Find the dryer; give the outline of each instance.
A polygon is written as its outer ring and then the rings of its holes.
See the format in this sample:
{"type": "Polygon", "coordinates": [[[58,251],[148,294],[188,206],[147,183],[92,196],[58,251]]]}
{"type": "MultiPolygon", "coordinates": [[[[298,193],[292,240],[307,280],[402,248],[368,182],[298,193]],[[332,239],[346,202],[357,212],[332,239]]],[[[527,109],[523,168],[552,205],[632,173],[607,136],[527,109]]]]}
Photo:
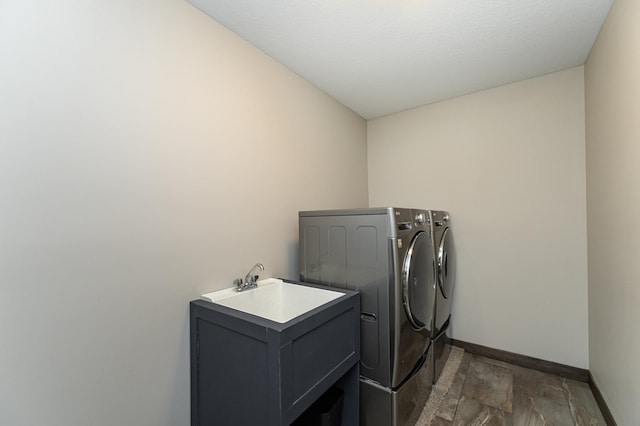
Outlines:
{"type": "Polygon", "coordinates": [[[429,215],[429,221],[431,225],[432,238],[434,242],[434,253],[436,260],[437,289],[436,293],[435,310],[432,344],[433,348],[433,379],[435,383],[438,379],[447,360],[450,350],[450,338],[449,334],[452,310],[452,299],[455,280],[456,258],[453,236],[450,224],[450,217],[447,211],[430,210],[429,215]]]}
{"type": "Polygon", "coordinates": [[[422,410],[430,392],[433,381],[433,357],[431,349],[436,291],[436,261],[433,249],[433,234],[429,231],[429,211],[389,207],[347,210],[307,211],[299,213],[300,251],[300,281],[360,291],[361,301],[360,420],[368,426],[393,426],[413,424],[422,410]]]}

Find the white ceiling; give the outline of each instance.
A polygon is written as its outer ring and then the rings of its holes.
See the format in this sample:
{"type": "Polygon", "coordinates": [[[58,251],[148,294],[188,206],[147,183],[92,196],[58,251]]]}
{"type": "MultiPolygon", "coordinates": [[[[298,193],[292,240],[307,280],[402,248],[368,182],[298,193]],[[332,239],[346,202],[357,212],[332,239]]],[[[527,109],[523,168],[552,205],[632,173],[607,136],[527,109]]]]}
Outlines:
{"type": "Polygon", "coordinates": [[[613,0],[188,0],[193,4],[246,40],[365,118],[369,119],[489,88],[580,65],[584,63],[613,0]]]}

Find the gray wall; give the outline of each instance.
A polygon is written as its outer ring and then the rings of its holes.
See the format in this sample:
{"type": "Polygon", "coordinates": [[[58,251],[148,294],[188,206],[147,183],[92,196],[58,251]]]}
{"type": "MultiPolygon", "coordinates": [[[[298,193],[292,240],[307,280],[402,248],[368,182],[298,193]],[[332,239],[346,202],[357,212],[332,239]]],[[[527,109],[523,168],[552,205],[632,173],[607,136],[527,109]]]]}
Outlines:
{"type": "Polygon", "coordinates": [[[590,369],[618,424],[622,426],[638,425],[640,417],[640,333],[637,328],[640,322],[640,202],[640,58],[638,54],[640,47],[640,2],[633,0],[616,0],[585,65],[586,109],[587,132],[586,137],[589,258],[589,343],[590,369]]]}
{"type": "Polygon", "coordinates": [[[585,201],[584,107],[583,67],[572,69],[488,90],[369,121],[368,126],[369,196],[371,205],[406,205],[451,211],[458,258],[455,294],[453,304],[452,335],[457,339],[583,368],[588,368],[586,208],[585,201]]]}
{"type": "Polygon", "coordinates": [[[297,277],[297,210],[367,205],[366,124],[364,120],[214,22],[183,0],[35,1],[8,0],[0,5],[0,424],[13,426],[126,425],[189,425],[188,302],[200,294],[229,286],[258,260],[267,266],[264,276],[297,277]]]}

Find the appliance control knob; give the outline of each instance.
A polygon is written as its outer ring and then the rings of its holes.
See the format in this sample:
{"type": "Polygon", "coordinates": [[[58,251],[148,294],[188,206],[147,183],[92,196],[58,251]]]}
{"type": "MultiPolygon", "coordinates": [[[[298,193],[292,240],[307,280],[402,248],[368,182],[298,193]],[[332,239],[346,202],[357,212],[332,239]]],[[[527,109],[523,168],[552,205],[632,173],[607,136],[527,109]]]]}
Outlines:
{"type": "Polygon", "coordinates": [[[415,219],[416,223],[420,225],[425,223],[425,215],[424,213],[420,213],[416,215],[415,219]]]}

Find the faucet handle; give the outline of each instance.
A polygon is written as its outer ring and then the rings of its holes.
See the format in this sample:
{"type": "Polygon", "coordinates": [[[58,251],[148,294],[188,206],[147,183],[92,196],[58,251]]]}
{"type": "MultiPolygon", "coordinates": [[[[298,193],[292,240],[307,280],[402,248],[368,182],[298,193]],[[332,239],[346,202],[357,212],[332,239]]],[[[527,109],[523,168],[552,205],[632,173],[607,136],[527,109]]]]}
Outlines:
{"type": "Polygon", "coordinates": [[[236,286],[238,290],[242,289],[244,284],[242,278],[238,278],[233,281],[233,282],[235,286],[236,286]]]}

